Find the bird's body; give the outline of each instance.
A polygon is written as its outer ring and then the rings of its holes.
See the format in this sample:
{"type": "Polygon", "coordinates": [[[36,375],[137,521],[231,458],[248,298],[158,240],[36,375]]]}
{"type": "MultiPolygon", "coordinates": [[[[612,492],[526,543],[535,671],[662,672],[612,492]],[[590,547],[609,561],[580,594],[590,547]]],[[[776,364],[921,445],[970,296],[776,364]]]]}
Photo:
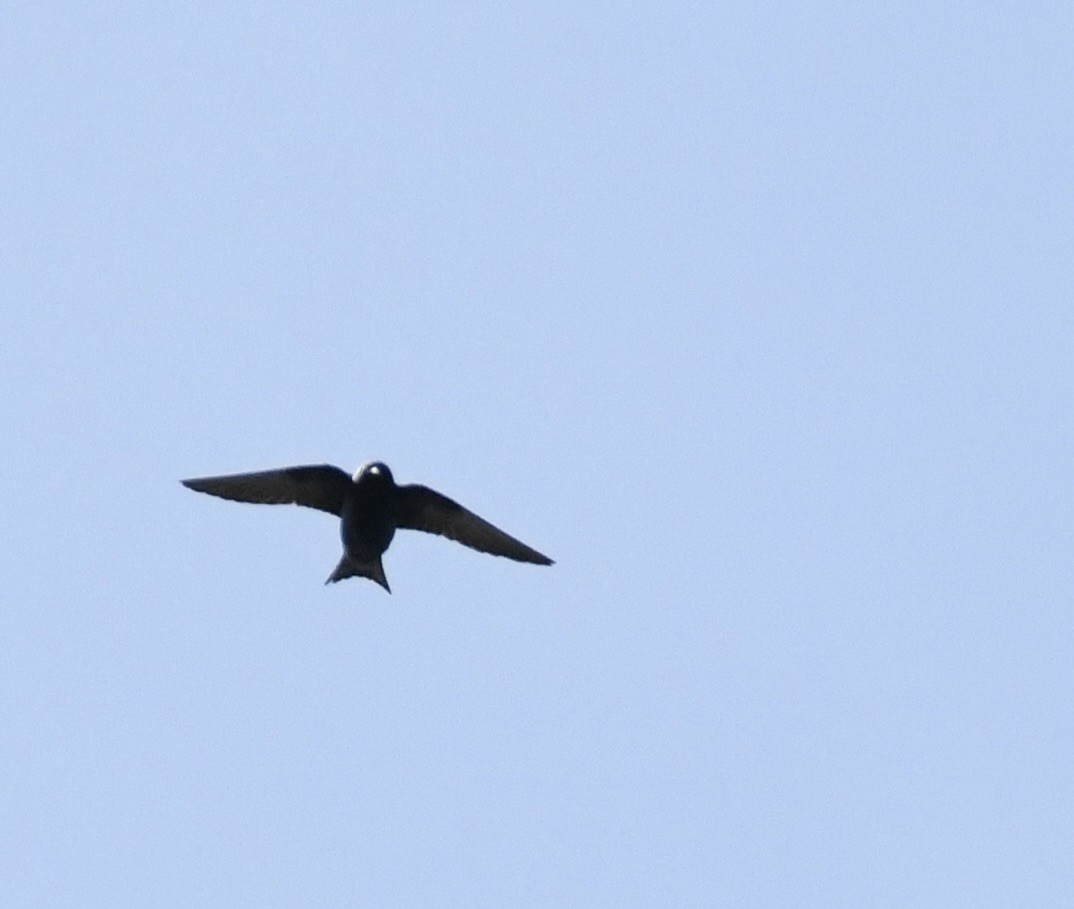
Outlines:
{"type": "Polygon", "coordinates": [[[387,465],[374,461],[360,468],[351,478],[341,469],[327,465],[293,467],[252,473],[203,478],[181,481],[189,488],[231,500],[271,504],[295,503],[338,515],[344,555],[326,582],[331,583],[353,576],[367,577],[390,591],[381,560],[398,528],[413,529],[442,535],[478,550],[524,562],[549,565],[552,561],[436,491],[420,485],[397,485],[387,465]]]}
{"type": "Polygon", "coordinates": [[[384,574],[381,558],[393,539],[396,528],[393,501],[395,488],[390,476],[379,472],[364,475],[358,473],[352,482],[353,490],[344,501],[341,512],[340,533],[344,551],[339,563],[326,583],[335,582],[354,575],[368,577],[390,590],[384,574]]]}

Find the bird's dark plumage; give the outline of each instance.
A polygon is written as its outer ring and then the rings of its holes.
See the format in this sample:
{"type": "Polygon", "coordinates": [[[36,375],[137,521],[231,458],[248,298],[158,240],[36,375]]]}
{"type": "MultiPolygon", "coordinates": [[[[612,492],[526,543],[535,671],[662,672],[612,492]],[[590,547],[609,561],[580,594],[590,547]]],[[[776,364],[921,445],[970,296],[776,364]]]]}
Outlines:
{"type": "Polygon", "coordinates": [[[388,466],[376,461],[361,467],[352,477],[337,467],[327,465],[294,467],[243,474],[182,480],[186,487],[234,501],[273,504],[294,503],[340,516],[344,554],[326,584],[352,576],[366,576],[390,591],[381,560],[397,528],[419,530],[444,536],[477,550],[523,562],[550,566],[552,560],[502,531],[449,498],[423,485],[396,485],[388,466]]]}
{"type": "Polygon", "coordinates": [[[418,530],[441,535],[479,551],[507,557],[519,561],[545,565],[552,564],[550,559],[502,531],[447,497],[422,485],[397,486],[396,509],[396,524],[401,528],[418,530]]]}
{"type": "Polygon", "coordinates": [[[327,465],[285,468],[252,473],[184,480],[183,484],[192,489],[235,501],[269,504],[298,504],[340,516],[344,502],[352,485],[352,478],[339,468],[327,465]]]}

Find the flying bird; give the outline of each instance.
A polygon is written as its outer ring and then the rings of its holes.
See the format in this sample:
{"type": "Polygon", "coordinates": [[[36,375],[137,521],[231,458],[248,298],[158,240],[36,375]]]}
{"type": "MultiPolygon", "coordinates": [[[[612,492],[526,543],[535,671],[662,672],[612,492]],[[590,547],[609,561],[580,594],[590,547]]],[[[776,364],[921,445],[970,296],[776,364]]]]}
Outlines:
{"type": "Polygon", "coordinates": [[[378,461],[363,465],[352,477],[338,467],[328,465],[300,466],[250,473],[181,480],[187,488],[235,501],[271,504],[298,504],[339,516],[343,555],[326,584],[354,576],[367,577],[391,593],[381,560],[397,529],[411,529],[441,535],[474,549],[518,561],[542,565],[553,565],[552,560],[502,531],[441,493],[419,484],[397,485],[388,466],[378,461]]]}

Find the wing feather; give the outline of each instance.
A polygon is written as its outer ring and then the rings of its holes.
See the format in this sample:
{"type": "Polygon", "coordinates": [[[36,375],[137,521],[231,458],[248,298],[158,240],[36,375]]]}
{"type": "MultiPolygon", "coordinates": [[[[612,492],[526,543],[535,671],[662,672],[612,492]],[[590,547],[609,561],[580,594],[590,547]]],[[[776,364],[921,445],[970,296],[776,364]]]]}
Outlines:
{"type": "Polygon", "coordinates": [[[441,535],[474,549],[487,553],[506,557],[518,561],[544,565],[554,564],[551,559],[504,532],[444,495],[422,485],[412,484],[397,487],[396,506],[396,523],[398,527],[441,535]]]}
{"type": "Polygon", "coordinates": [[[190,479],[180,481],[188,488],[234,501],[268,504],[297,504],[337,515],[341,514],[344,501],[352,485],[351,478],[340,468],[328,465],[293,467],[249,473],[190,479]]]}

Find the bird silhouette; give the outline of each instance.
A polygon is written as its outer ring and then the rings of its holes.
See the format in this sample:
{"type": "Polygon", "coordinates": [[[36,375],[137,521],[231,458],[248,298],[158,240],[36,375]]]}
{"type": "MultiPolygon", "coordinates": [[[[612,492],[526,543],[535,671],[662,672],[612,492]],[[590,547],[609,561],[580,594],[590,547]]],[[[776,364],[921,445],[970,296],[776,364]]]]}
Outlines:
{"type": "Polygon", "coordinates": [[[381,560],[397,529],[411,529],[441,535],[476,550],[534,564],[551,565],[554,561],[499,529],[446,496],[421,484],[397,485],[388,466],[378,461],[365,464],[352,476],[332,465],[299,466],[249,473],[181,480],[188,488],[230,500],[266,504],[298,504],[339,516],[343,556],[325,584],[356,576],[369,578],[391,593],[381,560]]]}

